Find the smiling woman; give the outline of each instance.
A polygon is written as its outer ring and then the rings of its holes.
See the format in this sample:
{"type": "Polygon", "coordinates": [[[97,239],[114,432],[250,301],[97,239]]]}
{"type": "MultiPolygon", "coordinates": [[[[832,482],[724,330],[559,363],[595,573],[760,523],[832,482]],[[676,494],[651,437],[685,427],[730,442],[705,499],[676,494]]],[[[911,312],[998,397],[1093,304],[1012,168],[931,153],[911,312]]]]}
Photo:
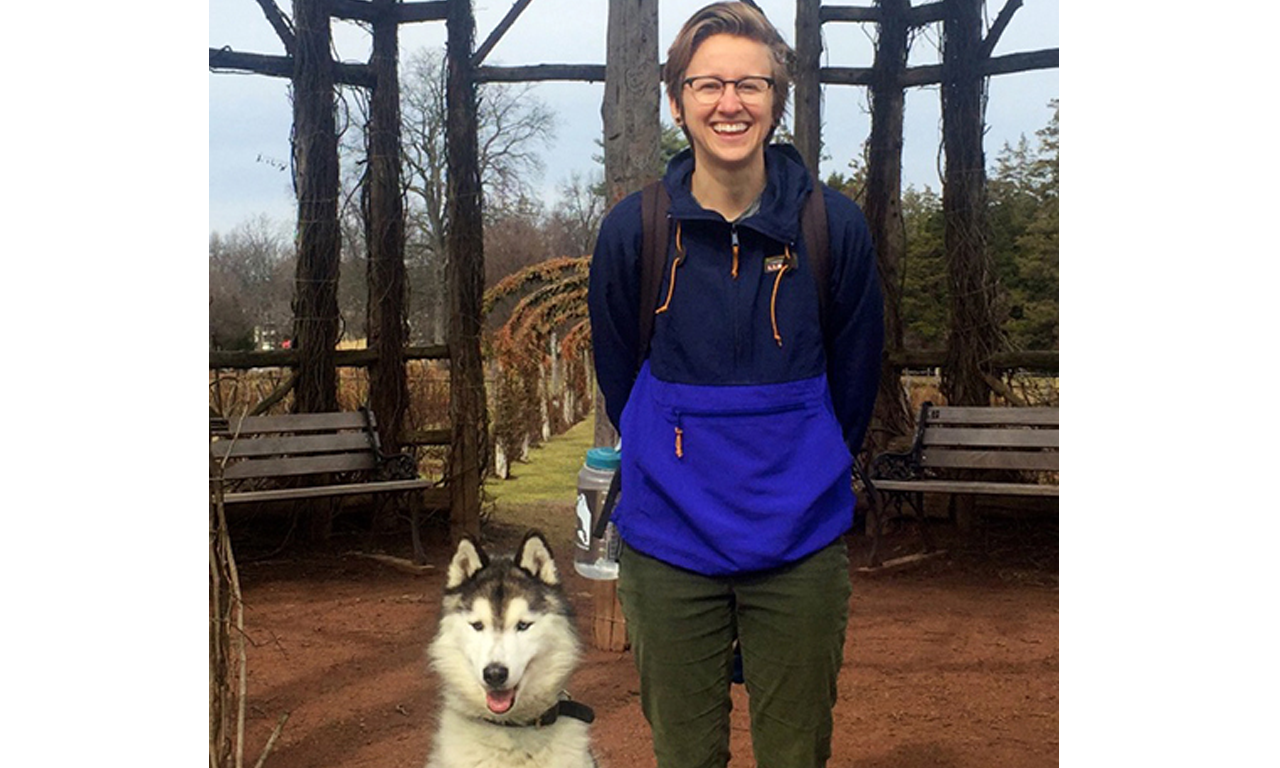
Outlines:
{"type": "Polygon", "coordinates": [[[843,537],[854,519],[849,467],[865,433],[876,391],[883,336],[882,303],[869,231],[854,201],[817,183],[793,146],[769,143],[786,108],[793,53],[760,10],[744,2],[722,2],[705,7],[687,21],[669,50],[664,78],[671,113],[691,144],[671,161],[661,185],[668,197],[671,238],[657,247],[665,296],[660,307],[640,306],[641,242],[655,233],[642,224],[641,192],[624,199],[605,217],[591,264],[589,298],[596,372],[607,411],[622,438],[622,491],[613,519],[623,542],[617,587],[640,676],[642,708],[651,727],[658,768],[727,765],[729,744],[730,681],[738,651],[750,701],[752,748],[760,765],[822,766],[831,755],[832,711],[848,613],[848,555],[843,537]],[[821,240],[805,242],[799,216],[816,194],[825,212],[830,273],[814,266],[821,240]],[[653,313],[652,338],[642,338],[638,313],[653,313]],[[820,287],[813,274],[829,274],[820,287]]]}

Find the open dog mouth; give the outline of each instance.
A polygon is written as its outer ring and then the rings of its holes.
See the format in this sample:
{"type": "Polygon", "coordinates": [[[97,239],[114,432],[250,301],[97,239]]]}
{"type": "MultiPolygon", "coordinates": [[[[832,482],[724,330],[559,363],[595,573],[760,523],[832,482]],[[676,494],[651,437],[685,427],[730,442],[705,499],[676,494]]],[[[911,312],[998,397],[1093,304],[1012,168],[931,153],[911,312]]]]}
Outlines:
{"type": "Polygon", "coordinates": [[[514,703],[516,690],[513,688],[504,690],[493,690],[491,689],[486,691],[486,703],[489,710],[495,714],[503,714],[510,710],[514,703]]]}

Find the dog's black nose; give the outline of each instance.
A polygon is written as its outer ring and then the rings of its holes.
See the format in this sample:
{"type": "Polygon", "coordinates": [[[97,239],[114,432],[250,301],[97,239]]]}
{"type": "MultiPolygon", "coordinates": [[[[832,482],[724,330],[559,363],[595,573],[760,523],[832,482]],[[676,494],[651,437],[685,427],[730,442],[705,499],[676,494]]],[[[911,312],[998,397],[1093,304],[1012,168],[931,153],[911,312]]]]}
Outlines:
{"type": "Polygon", "coordinates": [[[483,678],[486,684],[492,687],[497,687],[502,685],[507,681],[508,675],[508,668],[501,664],[494,663],[485,667],[483,671],[483,678]]]}

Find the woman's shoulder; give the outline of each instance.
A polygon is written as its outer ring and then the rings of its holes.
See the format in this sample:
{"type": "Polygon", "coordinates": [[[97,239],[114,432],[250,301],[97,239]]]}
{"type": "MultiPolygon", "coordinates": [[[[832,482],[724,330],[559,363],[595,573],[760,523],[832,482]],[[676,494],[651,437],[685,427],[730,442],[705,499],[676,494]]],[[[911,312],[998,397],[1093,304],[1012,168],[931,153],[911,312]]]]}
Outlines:
{"type": "Polygon", "coordinates": [[[856,201],[841,192],[821,183],[824,204],[826,209],[829,229],[834,233],[851,231],[855,232],[867,230],[868,226],[864,213],[856,201]]]}
{"type": "Polygon", "coordinates": [[[602,231],[606,228],[617,230],[629,230],[640,226],[641,196],[642,192],[638,190],[625,196],[610,208],[603,217],[601,226],[602,231]]]}

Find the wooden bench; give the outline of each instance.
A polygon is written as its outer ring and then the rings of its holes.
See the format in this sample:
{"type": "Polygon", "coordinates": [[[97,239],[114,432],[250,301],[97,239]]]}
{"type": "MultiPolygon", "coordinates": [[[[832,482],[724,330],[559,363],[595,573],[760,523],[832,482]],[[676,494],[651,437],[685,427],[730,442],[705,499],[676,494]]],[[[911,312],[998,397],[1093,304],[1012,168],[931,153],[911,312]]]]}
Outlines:
{"type": "Polygon", "coordinates": [[[876,517],[870,566],[878,568],[880,535],[889,502],[900,516],[904,500],[916,512],[926,553],[934,550],[924,520],[924,493],[972,495],[1058,497],[1058,484],[1038,481],[1034,473],[1058,473],[1059,420],[1058,407],[940,407],[927,402],[921,408],[912,445],[907,452],[884,452],[872,459],[868,480],[873,493],[876,517]]]}
{"type": "MultiPolygon", "coordinates": [[[[426,507],[448,508],[449,491],[431,480],[419,477],[415,460],[410,453],[383,453],[373,412],[364,407],[359,411],[211,419],[211,477],[225,504],[312,499],[366,494],[422,492],[426,507]]],[[[411,505],[411,523],[415,558],[421,563],[426,559],[419,539],[416,505],[411,505]]]]}

